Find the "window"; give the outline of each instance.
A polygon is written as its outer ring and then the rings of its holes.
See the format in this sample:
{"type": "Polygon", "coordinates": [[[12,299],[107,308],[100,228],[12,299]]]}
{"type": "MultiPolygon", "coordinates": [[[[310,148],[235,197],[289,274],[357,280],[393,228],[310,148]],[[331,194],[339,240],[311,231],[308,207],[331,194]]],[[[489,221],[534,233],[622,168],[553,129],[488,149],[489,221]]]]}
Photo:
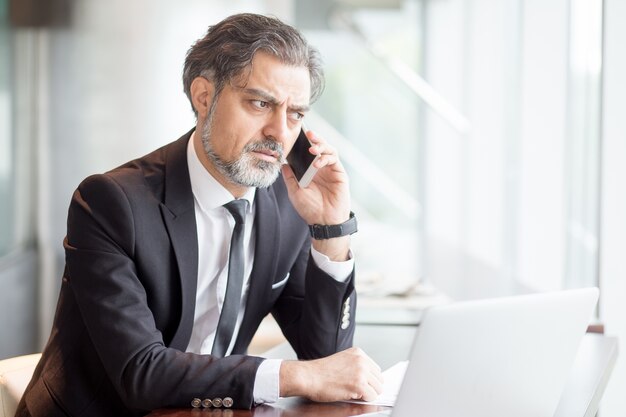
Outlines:
{"type": "Polygon", "coordinates": [[[13,151],[11,129],[12,124],[11,109],[10,72],[10,35],[7,14],[7,3],[3,0],[0,4],[0,257],[8,251],[14,239],[13,218],[12,189],[13,185],[14,169],[12,162],[13,151]]]}
{"type": "Polygon", "coordinates": [[[384,288],[410,287],[418,280],[432,280],[440,287],[442,277],[453,281],[445,289],[457,294],[481,296],[523,291],[597,285],[598,233],[600,83],[602,2],[576,0],[542,5],[515,0],[494,3],[457,0],[426,2],[408,0],[379,2],[377,7],[337,10],[296,14],[298,26],[307,30],[309,41],[320,48],[327,64],[327,90],[315,108],[323,120],[311,119],[311,129],[326,129],[325,122],[340,134],[339,141],[326,134],[336,144],[347,142],[342,156],[351,173],[354,200],[368,223],[354,239],[359,255],[359,272],[385,281],[384,288]],[[473,292],[476,280],[492,279],[483,293],[473,292]]]}
{"type": "MultiPolygon", "coordinates": [[[[380,7],[325,11],[316,10],[296,11],[296,25],[304,30],[310,43],[319,49],[325,62],[326,90],[314,107],[315,113],[307,117],[307,126],[325,137],[338,148],[344,164],[350,175],[353,204],[361,225],[353,240],[354,250],[358,253],[361,293],[368,293],[365,284],[370,283],[372,292],[378,292],[381,285],[388,289],[410,287],[418,281],[422,264],[419,257],[421,210],[420,206],[422,158],[422,127],[420,117],[422,103],[407,79],[419,71],[421,63],[421,7],[419,2],[388,2],[380,7]]],[[[305,7],[307,2],[299,2],[296,7],[305,7]]]]}
{"type": "Polygon", "coordinates": [[[36,162],[36,149],[34,145],[37,131],[37,100],[35,92],[37,83],[36,73],[39,69],[36,62],[37,44],[35,30],[15,27],[10,20],[8,10],[8,1],[0,0],[0,257],[9,253],[18,253],[34,242],[36,223],[34,219],[35,208],[33,203],[36,199],[36,187],[34,181],[38,173],[39,166],[36,162]]]}

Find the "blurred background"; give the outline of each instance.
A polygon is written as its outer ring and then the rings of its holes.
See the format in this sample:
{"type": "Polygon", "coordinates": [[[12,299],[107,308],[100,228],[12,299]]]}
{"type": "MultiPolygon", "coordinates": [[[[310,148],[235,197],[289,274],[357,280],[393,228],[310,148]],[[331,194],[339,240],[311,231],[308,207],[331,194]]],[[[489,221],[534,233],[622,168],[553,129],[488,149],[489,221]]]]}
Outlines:
{"type": "MultiPolygon", "coordinates": [[[[361,230],[353,239],[358,264],[360,301],[358,321],[397,324],[416,322],[423,308],[441,302],[597,285],[602,293],[597,318],[607,334],[626,340],[626,78],[626,2],[619,0],[109,0],[0,0],[0,359],[41,350],[50,331],[64,260],[62,247],[68,203],[75,188],[84,177],[109,169],[181,137],[195,122],[182,88],[181,71],[186,50],[213,24],[231,14],[244,11],[274,15],[298,27],[325,58],[327,89],[307,119],[307,125],[338,147],[348,171],[361,230]]],[[[620,358],[601,404],[602,416],[623,416],[626,409],[626,363],[620,358]]]]}

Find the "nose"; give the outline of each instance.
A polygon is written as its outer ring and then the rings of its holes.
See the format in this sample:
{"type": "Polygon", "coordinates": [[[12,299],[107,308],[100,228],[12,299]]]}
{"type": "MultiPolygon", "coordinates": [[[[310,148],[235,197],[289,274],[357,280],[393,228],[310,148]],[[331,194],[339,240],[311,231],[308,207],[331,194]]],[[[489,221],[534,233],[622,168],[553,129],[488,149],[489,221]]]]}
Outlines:
{"type": "Polygon", "coordinates": [[[285,112],[281,111],[272,112],[265,125],[263,131],[264,136],[272,138],[277,141],[284,145],[289,135],[289,129],[287,116],[285,112]]]}

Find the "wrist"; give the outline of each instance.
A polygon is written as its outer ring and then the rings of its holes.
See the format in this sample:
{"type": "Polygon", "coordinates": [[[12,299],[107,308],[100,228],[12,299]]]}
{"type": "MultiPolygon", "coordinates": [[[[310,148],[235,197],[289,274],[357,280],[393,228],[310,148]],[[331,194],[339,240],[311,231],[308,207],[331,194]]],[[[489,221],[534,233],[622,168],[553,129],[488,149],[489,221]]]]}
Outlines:
{"type": "Polygon", "coordinates": [[[328,257],[332,262],[343,262],[349,260],[350,247],[351,239],[349,235],[340,237],[322,240],[312,239],[311,242],[312,247],[318,252],[328,257]]]}
{"type": "Polygon", "coordinates": [[[306,386],[313,380],[307,377],[308,371],[307,363],[303,361],[295,361],[283,361],[281,364],[279,374],[279,391],[281,397],[302,396],[306,396],[306,386]]]}
{"type": "Polygon", "coordinates": [[[324,224],[315,224],[309,225],[310,233],[313,239],[320,240],[327,240],[351,235],[357,232],[357,223],[356,218],[353,212],[350,212],[348,219],[340,223],[324,224]]]}

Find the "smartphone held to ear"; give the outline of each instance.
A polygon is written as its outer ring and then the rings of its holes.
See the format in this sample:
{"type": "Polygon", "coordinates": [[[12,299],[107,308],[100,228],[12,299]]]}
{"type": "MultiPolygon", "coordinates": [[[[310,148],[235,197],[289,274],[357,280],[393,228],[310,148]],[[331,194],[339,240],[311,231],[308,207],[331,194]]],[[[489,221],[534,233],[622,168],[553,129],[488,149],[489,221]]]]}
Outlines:
{"type": "Polygon", "coordinates": [[[287,161],[292,169],[301,188],[306,188],[312,180],[318,169],[313,166],[313,162],[320,156],[311,154],[309,151],[311,144],[305,134],[304,126],[300,132],[293,147],[287,156],[287,161]]]}

